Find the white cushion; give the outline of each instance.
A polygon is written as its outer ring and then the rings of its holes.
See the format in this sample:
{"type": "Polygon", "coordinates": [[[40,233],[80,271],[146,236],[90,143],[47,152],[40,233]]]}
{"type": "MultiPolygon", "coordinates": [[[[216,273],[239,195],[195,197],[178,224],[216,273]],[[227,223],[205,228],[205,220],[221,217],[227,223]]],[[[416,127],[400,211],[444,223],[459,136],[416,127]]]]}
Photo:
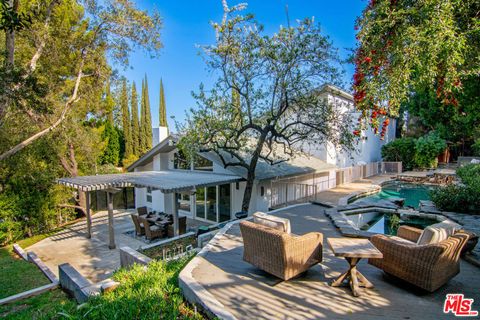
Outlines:
{"type": "Polygon", "coordinates": [[[255,223],[268,227],[287,233],[291,234],[291,228],[289,219],[277,217],[275,216],[266,214],[262,212],[257,212],[253,214],[254,222],[255,223]]]}
{"type": "Polygon", "coordinates": [[[455,231],[461,229],[461,226],[455,223],[448,221],[437,223],[429,226],[424,229],[417,242],[417,245],[424,245],[438,243],[442,241],[447,239],[447,238],[455,233],[455,231]]]}

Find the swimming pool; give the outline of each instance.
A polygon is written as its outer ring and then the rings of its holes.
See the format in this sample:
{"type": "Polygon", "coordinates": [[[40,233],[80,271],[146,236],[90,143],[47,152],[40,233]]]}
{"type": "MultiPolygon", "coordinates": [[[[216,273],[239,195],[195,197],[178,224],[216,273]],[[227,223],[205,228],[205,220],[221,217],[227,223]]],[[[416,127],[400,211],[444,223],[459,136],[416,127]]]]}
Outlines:
{"type": "Polygon", "coordinates": [[[360,230],[390,235],[396,235],[400,225],[407,225],[422,229],[430,225],[439,222],[435,219],[431,219],[412,215],[401,215],[378,211],[370,211],[372,212],[355,213],[347,214],[347,218],[360,230]]]}
{"type": "Polygon", "coordinates": [[[392,198],[401,198],[405,199],[404,207],[411,207],[418,208],[420,200],[430,200],[429,192],[437,187],[431,186],[416,184],[400,182],[393,182],[382,186],[382,190],[378,193],[358,199],[359,200],[364,200],[368,199],[374,201],[387,199],[392,198]]]}

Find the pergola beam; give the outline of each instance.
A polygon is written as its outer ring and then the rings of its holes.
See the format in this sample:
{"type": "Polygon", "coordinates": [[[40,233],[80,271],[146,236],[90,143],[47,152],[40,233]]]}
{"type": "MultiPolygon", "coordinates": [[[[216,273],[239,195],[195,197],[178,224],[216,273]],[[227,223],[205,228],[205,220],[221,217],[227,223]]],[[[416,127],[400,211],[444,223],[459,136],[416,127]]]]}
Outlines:
{"type": "MultiPolygon", "coordinates": [[[[87,238],[90,239],[91,237],[91,230],[92,226],[91,211],[90,194],[87,190],[87,192],[85,192],[86,200],[86,213],[87,231],[87,238]]],[[[78,190],[80,191],[78,192],[84,192],[82,191],[78,190]]]]}

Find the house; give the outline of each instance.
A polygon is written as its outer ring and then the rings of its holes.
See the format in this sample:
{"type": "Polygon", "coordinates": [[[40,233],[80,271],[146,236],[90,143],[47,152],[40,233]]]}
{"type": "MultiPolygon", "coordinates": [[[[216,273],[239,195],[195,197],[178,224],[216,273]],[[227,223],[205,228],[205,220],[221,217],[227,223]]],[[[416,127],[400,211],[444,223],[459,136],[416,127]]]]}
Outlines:
{"type": "MultiPolygon", "coordinates": [[[[312,147],[307,153],[299,155],[291,160],[273,166],[261,160],[257,166],[255,183],[253,188],[249,211],[267,211],[273,207],[307,198],[322,190],[332,188],[347,181],[342,170],[365,165],[381,160],[380,148],[382,144],[394,138],[394,121],[391,122],[384,142],[370,131],[363,133],[356,151],[351,154],[341,152],[330,144],[312,147]]],[[[217,223],[233,219],[235,213],[240,211],[246,183],[241,178],[246,178],[245,168],[235,167],[224,168],[219,158],[212,154],[200,154],[198,159],[193,163],[187,162],[175,146],[179,137],[169,134],[166,128],[154,129],[154,147],[127,168],[129,172],[141,173],[165,171],[181,171],[185,173],[200,173],[205,176],[230,175],[239,179],[233,182],[197,187],[178,193],[179,214],[201,221],[217,223]]],[[[171,195],[150,187],[135,187],[135,207],[146,206],[156,211],[168,211],[171,195]]],[[[350,113],[352,120],[352,131],[358,115],[353,108],[353,96],[341,89],[331,85],[325,85],[318,91],[341,112],[350,113]]]]}

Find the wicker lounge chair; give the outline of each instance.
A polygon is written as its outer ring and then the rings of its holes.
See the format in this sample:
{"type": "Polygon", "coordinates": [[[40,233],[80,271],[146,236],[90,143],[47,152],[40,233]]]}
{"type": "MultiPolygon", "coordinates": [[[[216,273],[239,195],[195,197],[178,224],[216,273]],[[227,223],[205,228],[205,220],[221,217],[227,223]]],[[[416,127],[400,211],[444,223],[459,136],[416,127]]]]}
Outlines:
{"type": "Polygon", "coordinates": [[[398,231],[398,237],[390,237],[383,235],[373,235],[370,240],[375,247],[383,253],[383,259],[369,259],[368,263],[381,269],[386,273],[392,275],[427,291],[432,292],[439,288],[460,272],[459,260],[461,251],[469,239],[469,235],[462,231],[456,231],[444,240],[434,243],[419,245],[416,243],[424,232],[420,229],[406,226],[401,226],[398,231]]]}
{"type": "Polygon", "coordinates": [[[143,236],[145,233],[145,229],[144,224],[139,221],[139,216],[136,214],[131,214],[131,217],[133,222],[135,226],[136,234],[138,236],[143,236]]]}
{"type": "Polygon", "coordinates": [[[145,235],[148,240],[152,240],[158,238],[164,237],[166,233],[164,228],[159,227],[161,226],[154,225],[150,225],[147,219],[141,216],[137,217],[141,223],[145,226],[145,235]]]}
{"type": "Polygon", "coordinates": [[[304,272],[313,266],[322,261],[323,237],[321,233],[315,232],[309,233],[301,236],[297,236],[259,224],[247,221],[242,221],[240,225],[244,246],[244,260],[261,269],[284,280],[288,280],[304,272]]]}

